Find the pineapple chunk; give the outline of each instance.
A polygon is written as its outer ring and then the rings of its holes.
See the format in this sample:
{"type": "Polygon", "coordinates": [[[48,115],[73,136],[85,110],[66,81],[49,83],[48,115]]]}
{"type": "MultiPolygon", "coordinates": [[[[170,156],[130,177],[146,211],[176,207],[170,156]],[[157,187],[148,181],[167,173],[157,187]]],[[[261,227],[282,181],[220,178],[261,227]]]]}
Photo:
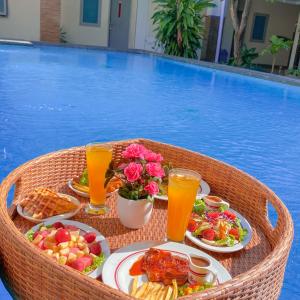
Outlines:
{"type": "Polygon", "coordinates": [[[69,255],[70,251],[70,250],[67,246],[67,248],[62,249],[59,251],[60,255],[67,256],[69,255]]]}
{"type": "Polygon", "coordinates": [[[52,250],[55,252],[59,252],[59,250],[60,250],[58,246],[56,246],[56,245],[52,247],[52,250]]]}
{"type": "Polygon", "coordinates": [[[70,235],[73,236],[77,237],[75,238],[79,237],[80,233],[80,231],[78,230],[74,231],[70,231],[70,235]]]}
{"type": "Polygon", "coordinates": [[[43,250],[44,253],[50,256],[52,256],[53,252],[53,250],[49,249],[45,250],[43,250]]]}
{"type": "Polygon", "coordinates": [[[58,245],[59,247],[59,249],[64,249],[68,247],[69,246],[69,242],[63,242],[58,245]]]}
{"type": "Polygon", "coordinates": [[[67,257],[65,256],[60,256],[58,260],[58,263],[62,265],[65,265],[67,261],[67,257]]]}
{"type": "Polygon", "coordinates": [[[83,253],[87,255],[88,253],[89,255],[89,248],[87,246],[81,251],[85,252],[83,253]]]}
{"type": "Polygon", "coordinates": [[[85,255],[83,251],[78,251],[76,255],[77,255],[77,258],[79,258],[85,255]]]}
{"type": "Polygon", "coordinates": [[[69,253],[67,261],[68,261],[68,263],[75,261],[77,259],[77,255],[73,253],[69,253]]]}
{"type": "Polygon", "coordinates": [[[44,226],[43,226],[38,230],[40,231],[44,231],[48,230],[48,228],[44,226]]]}
{"type": "Polygon", "coordinates": [[[42,241],[43,237],[42,235],[38,234],[32,242],[35,246],[36,245],[41,241],[42,241]]]}
{"type": "Polygon", "coordinates": [[[82,250],[86,247],[86,244],[84,243],[78,242],[78,247],[81,251],[82,250]]]}
{"type": "Polygon", "coordinates": [[[81,243],[83,243],[85,240],[83,236],[79,236],[77,239],[78,244],[81,243]]]}
{"type": "Polygon", "coordinates": [[[51,240],[55,238],[55,233],[56,235],[57,230],[51,230],[51,231],[47,237],[47,238],[51,239],[51,240]]]}
{"type": "Polygon", "coordinates": [[[71,234],[71,240],[72,242],[76,242],[77,241],[77,237],[76,236],[71,234]]]}
{"type": "Polygon", "coordinates": [[[68,244],[69,247],[72,248],[74,247],[74,242],[73,241],[69,241],[68,244]]]}

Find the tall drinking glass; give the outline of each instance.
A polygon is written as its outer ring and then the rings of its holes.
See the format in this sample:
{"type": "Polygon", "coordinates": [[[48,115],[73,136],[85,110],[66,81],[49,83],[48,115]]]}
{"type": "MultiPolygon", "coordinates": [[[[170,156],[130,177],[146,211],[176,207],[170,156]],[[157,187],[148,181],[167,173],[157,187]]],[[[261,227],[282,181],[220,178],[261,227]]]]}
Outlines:
{"type": "Polygon", "coordinates": [[[86,155],[88,172],[89,184],[90,203],[86,208],[86,212],[92,214],[103,214],[110,209],[105,205],[106,195],[106,188],[104,187],[105,181],[105,175],[110,163],[112,159],[112,146],[98,143],[93,143],[86,146],[86,155]]]}
{"type": "Polygon", "coordinates": [[[167,239],[176,242],[183,242],[188,223],[193,207],[201,180],[201,175],[196,172],[190,170],[177,168],[178,169],[172,169],[169,174],[168,193],[168,210],[167,233],[167,239]]]}

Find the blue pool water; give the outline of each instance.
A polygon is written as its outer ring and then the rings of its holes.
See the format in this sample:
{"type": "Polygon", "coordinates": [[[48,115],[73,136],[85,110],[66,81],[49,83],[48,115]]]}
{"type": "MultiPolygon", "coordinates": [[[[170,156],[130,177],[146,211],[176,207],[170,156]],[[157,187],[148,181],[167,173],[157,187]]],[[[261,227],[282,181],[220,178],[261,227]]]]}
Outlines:
{"type": "MultiPolygon", "coordinates": [[[[300,228],[299,224],[300,166],[300,88],[293,87],[171,61],[153,56],[70,48],[44,47],[29,47],[0,45],[0,180],[4,178],[10,171],[22,163],[39,155],[56,150],[84,144],[97,140],[102,141],[124,139],[135,137],[144,137],[182,146],[208,155],[227,162],[251,174],[268,185],[282,198],[297,221],[295,239],[286,274],[281,299],[295,299],[300,297],[300,257],[299,244],[300,228]]],[[[3,287],[0,291],[0,299],[10,299],[3,287]]]]}

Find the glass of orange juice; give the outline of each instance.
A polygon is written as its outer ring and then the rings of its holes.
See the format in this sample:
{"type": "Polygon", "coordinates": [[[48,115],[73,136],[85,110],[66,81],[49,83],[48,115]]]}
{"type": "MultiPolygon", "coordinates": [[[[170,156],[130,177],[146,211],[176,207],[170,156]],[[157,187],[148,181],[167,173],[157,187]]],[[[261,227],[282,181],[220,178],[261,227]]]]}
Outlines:
{"type": "Polygon", "coordinates": [[[105,181],[105,175],[110,163],[112,159],[112,146],[110,145],[98,143],[91,143],[86,146],[86,155],[88,174],[89,182],[89,186],[90,202],[86,208],[86,212],[90,214],[102,214],[106,213],[110,209],[105,205],[106,195],[106,188],[104,187],[105,181]]]}
{"type": "Polygon", "coordinates": [[[201,175],[196,172],[190,170],[177,168],[173,169],[169,172],[168,195],[168,209],[167,232],[167,239],[176,242],[183,242],[188,223],[193,207],[201,180],[201,175]]]}

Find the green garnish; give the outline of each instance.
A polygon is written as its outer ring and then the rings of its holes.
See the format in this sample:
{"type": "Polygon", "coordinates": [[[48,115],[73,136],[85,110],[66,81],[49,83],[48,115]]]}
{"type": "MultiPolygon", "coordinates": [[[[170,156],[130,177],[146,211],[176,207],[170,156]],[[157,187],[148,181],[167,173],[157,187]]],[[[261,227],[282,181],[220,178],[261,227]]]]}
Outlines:
{"type": "Polygon", "coordinates": [[[239,241],[242,242],[248,234],[248,230],[244,228],[240,227],[238,228],[239,234],[239,241]]]}
{"type": "Polygon", "coordinates": [[[33,229],[31,229],[31,230],[27,232],[26,236],[29,241],[32,242],[34,238],[33,239],[34,233],[35,233],[33,229]]]}
{"type": "Polygon", "coordinates": [[[179,297],[192,294],[198,292],[200,292],[209,288],[213,287],[213,284],[211,283],[202,283],[204,284],[195,285],[185,284],[181,286],[178,287],[178,295],[179,297]]]}
{"type": "Polygon", "coordinates": [[[103,253],[101,254],[100,255],[93,258],[93,264],[85,269],[84,269],[83,273],[89,273],[93,271],[103,264],[103,263],[105,259],[105,257],[103,253]]]}
{"type": "Polygon", "coordinates": [[[79,183],[84,186],[89,186],[88,174],[88,170],[86,169],[85,169],[82,174],[80,178],[79,183]]]}
{"type": "Polygon", "coordinates": [[[231,247],[234,246],[235,241],[235,237],[234,236],[229,234],[225,239],[217,240],[215,243],[220,246],[227,246],[231,247]]]}
{"type": "Polygon", "coordinates": [[[195,200],[193,211],[199,215],[200,215],[205,212],[206,208],[206,207],[205,203],[203,199],[196,199],[196,202],[195,200]]]}

